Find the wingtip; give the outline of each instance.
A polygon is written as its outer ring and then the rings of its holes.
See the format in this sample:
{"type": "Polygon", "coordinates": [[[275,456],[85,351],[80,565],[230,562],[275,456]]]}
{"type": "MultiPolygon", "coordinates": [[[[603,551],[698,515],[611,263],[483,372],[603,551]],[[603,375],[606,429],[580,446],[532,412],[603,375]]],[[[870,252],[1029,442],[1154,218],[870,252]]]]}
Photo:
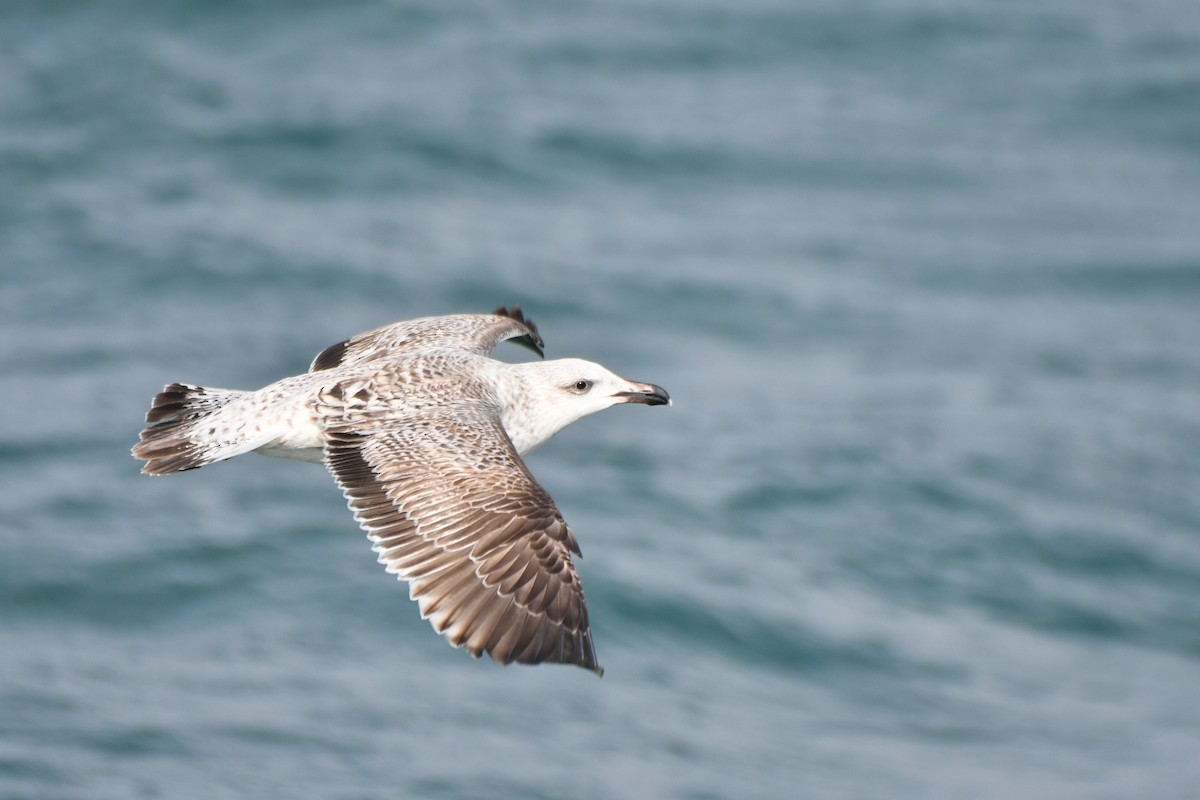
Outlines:
{"type": "Polygon", "coordinates": [[[513,304],[511,311],[504,305],[499,306],[493,313],[516,321],[526,329],[527,334],[514,341],[525,346],[537,353],[540,357],[544,357],[544,344],[536,325],[532,319],[525,316],[519,304],[513,304]]]}

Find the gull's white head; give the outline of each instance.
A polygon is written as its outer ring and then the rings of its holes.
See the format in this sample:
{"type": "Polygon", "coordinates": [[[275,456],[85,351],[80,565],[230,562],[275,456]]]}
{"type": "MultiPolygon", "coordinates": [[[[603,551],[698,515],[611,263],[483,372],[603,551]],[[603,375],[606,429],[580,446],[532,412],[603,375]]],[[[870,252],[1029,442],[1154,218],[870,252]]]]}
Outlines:
{"type": "Polygon", "coordinates": [[[502,422],[518,451],[524,453],[540,445],[564,427],[583,417],[620,403],[637,403],[649,405],[671,405],[671,400],[666,391],[657,385],[632,381],[620,377],[598,364],[580,359],[560,359],[542,362],[530,362],[504,365],[517,380],[513,383],[513,391],[503,392],[502,422]]]}

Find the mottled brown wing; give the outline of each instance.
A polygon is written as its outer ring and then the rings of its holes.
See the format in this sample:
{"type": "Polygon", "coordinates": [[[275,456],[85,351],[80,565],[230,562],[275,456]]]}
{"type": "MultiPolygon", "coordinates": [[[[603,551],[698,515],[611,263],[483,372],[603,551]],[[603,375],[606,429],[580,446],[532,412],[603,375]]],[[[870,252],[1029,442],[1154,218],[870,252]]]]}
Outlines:
{"type": "Polygon", "coordinates": [[[466,406],[448,423],[445,412],[410,416],[364,432],[362,425],[329,427],[326,442],[326,462],[388,571],[407,581],[422,614],[440,634],[477,657],[486,652],[500,664],[555,662],[576,664],[599,672],[582,587],[570,554],[579,552],[575,539],[547,492],[537,483],[514,450],[493,411],[466,406]]]}
{"type": "Polygon", "coordinates": [[[467,314],[420,318],[387,325],[365,332],[326,348],[313,361],[309,371],[313,372],[390,357],[408,352],[426,352],[436,349],[453,349],[487,355],[502,341],[513,339],[542,355],[544,344],[533,321],[524,316],[518,305],[510,311],[503,306],[491,314],[467,314]]]}

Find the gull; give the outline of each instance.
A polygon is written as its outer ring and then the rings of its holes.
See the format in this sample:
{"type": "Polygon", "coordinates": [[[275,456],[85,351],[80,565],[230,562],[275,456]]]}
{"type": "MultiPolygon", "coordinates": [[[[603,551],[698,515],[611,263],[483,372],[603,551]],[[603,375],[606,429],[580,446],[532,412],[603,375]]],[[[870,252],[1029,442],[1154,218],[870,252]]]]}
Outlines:
{"type": "Polygon", "coordinates": [[[394,323],[359,334],[322,350],[306,373],[286,378],[255,391],[226,390],[173,382],[154,398],[132,455],[145,462],[142,473],[164,475],[194,469],[249,452],[326,464],[386,570],[405,580],[421,614],[451,644],[479,659],[485,652],[498,664],[569,663],[604,673],[597,661],[582,585],[571,556],[580,554],[578,542],[552,499],[521,458],[573,421],[617,404],[671,405],[667,392],[657,385],[623,379],[597,364],[577,358],[509,364],[489,357],[496,345],[510,339],[543,355],[544,342],[532,320],[502,306],[495,313],[435,316],[394,323]]]}

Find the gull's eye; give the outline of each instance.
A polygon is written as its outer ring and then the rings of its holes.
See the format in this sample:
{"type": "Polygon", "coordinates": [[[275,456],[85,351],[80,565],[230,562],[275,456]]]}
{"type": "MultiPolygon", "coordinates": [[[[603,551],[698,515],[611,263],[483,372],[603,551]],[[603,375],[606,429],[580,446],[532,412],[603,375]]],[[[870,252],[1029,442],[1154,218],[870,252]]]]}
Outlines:
{"type": "Polygon", "coordinates": [[[580,394],[586,393],[593,385],[593,381],[582,379],[577,381],[569,387],[572,392],[580,394]]]}

